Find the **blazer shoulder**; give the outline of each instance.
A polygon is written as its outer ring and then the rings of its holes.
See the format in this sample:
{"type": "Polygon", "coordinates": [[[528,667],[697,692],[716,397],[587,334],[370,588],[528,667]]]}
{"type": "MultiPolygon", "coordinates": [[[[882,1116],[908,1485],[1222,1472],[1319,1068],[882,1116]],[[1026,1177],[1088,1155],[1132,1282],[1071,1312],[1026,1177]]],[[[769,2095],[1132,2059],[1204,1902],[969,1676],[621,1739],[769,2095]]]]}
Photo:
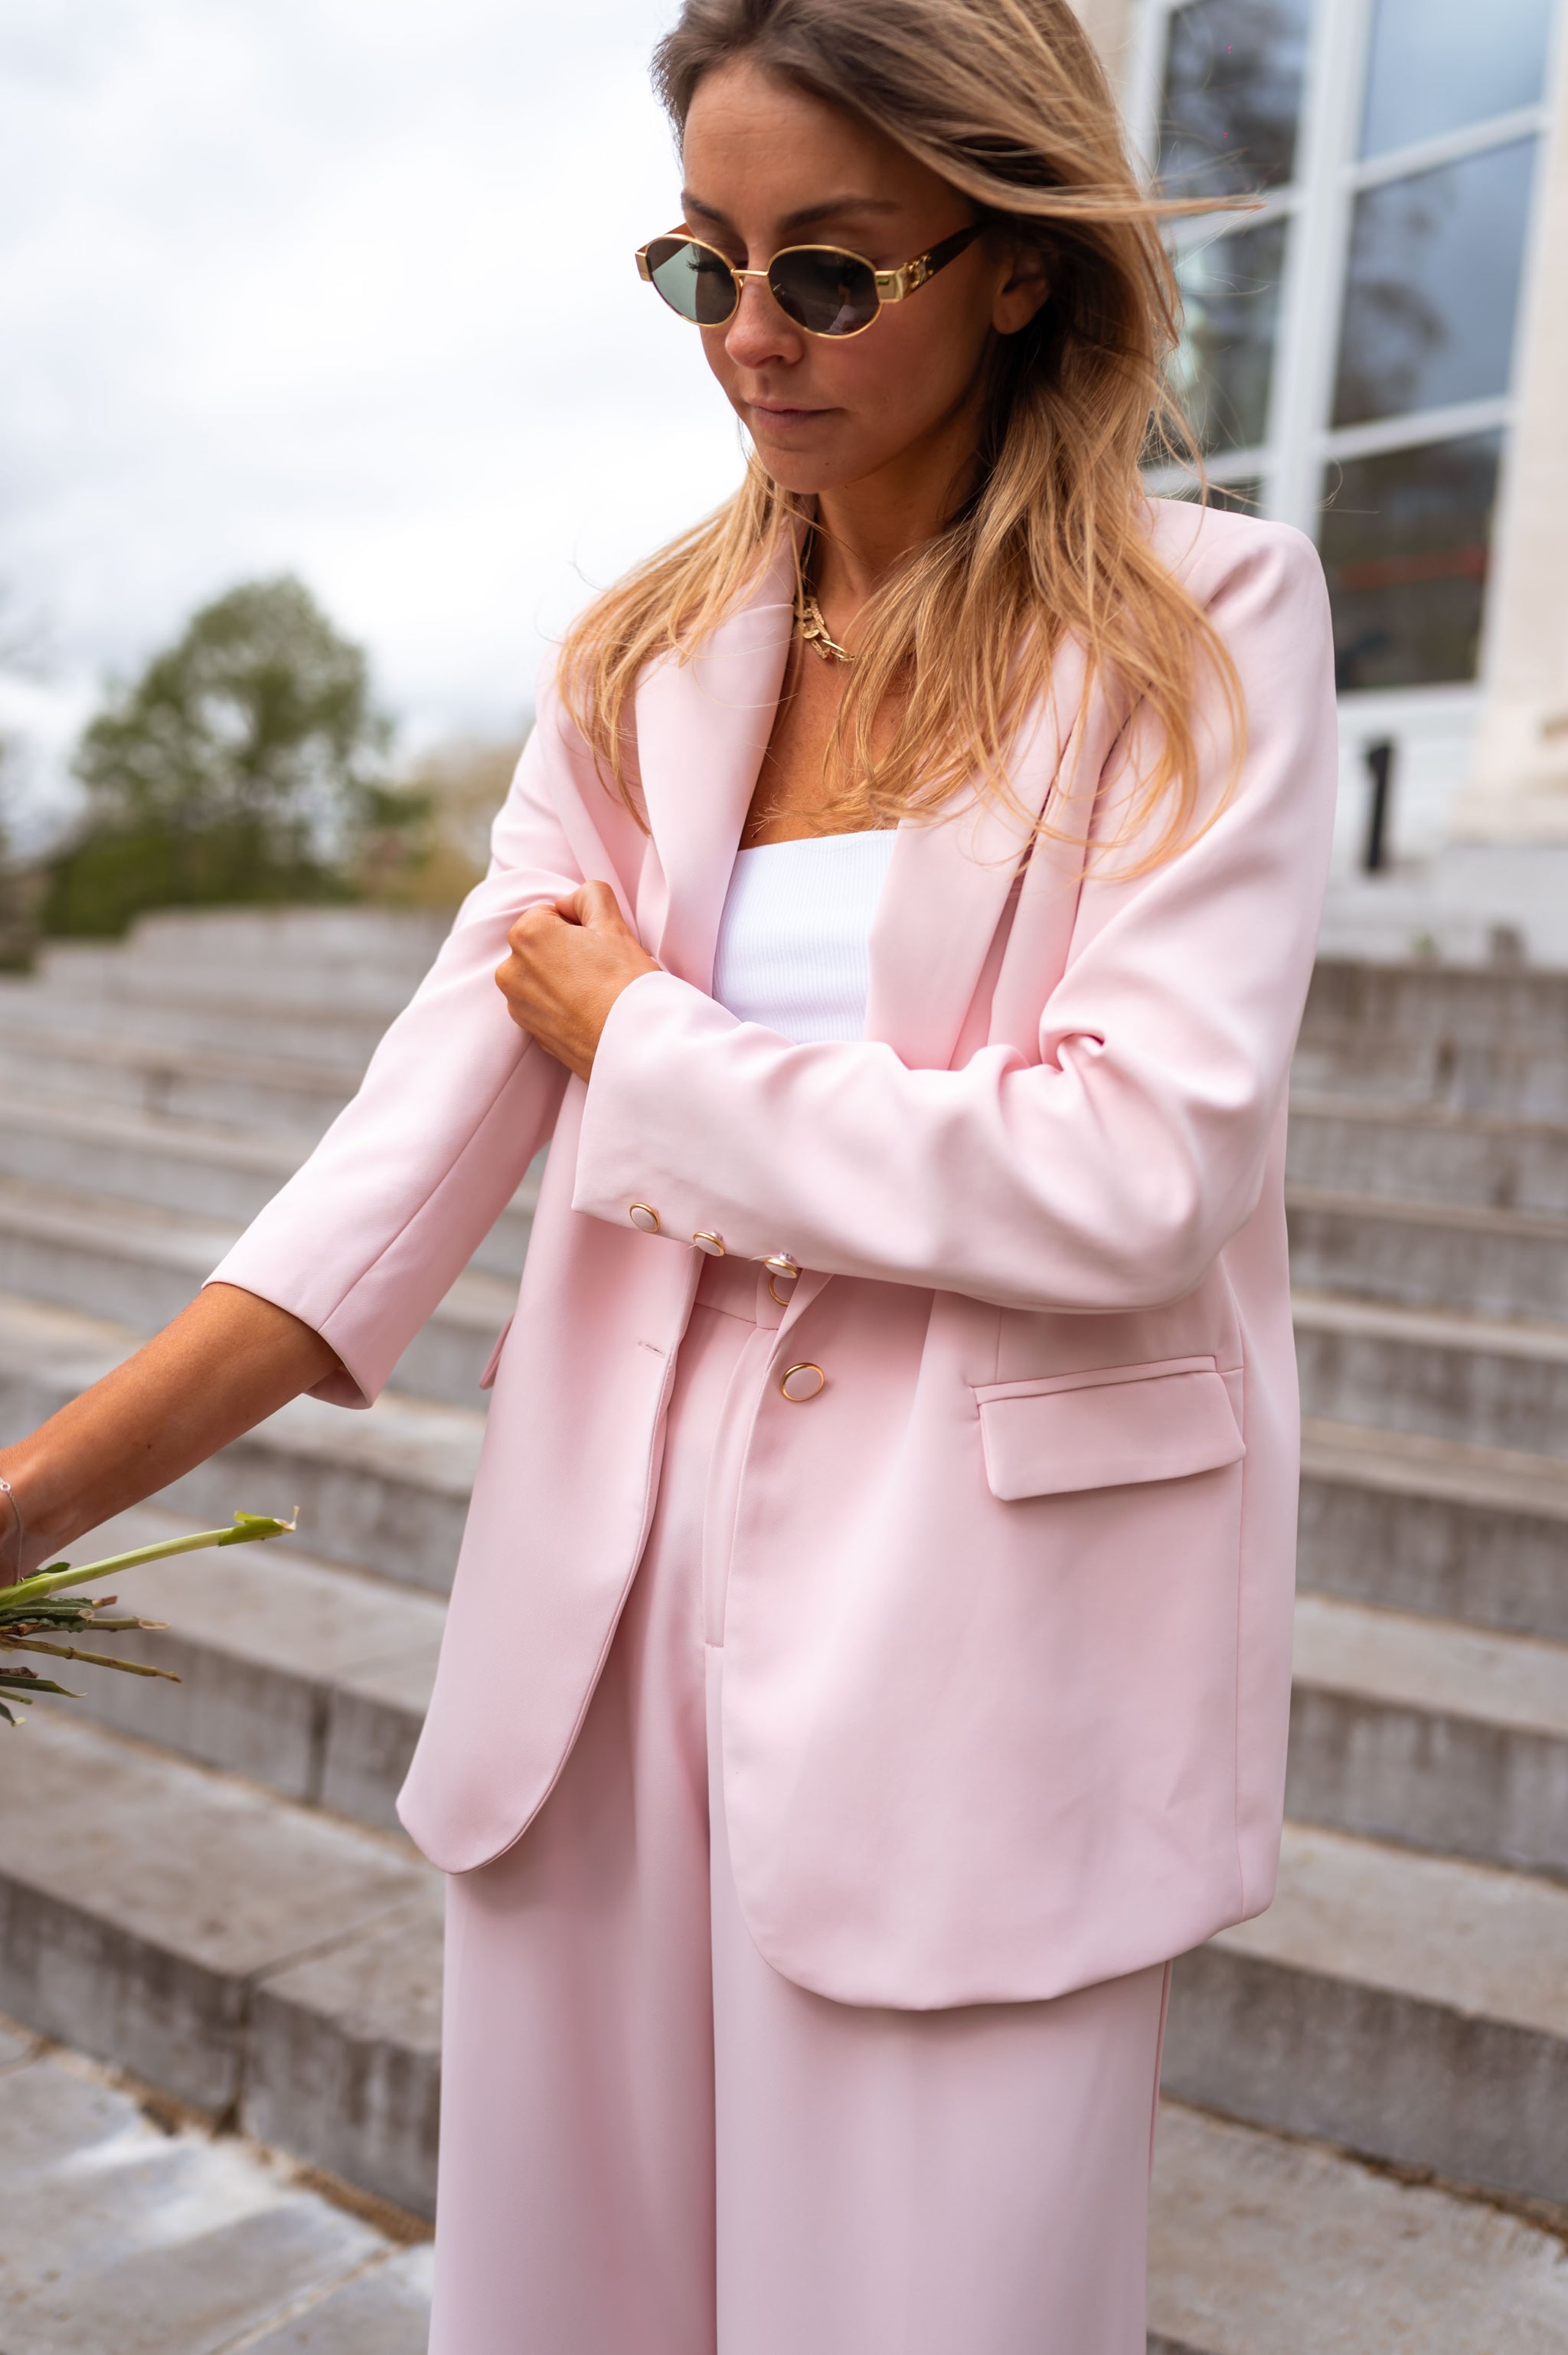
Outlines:
{"type": "Polygon", "coordinates": [[[1150,499],[1150,538],[1162,561],[1202,603],[1209,606],[1227,590],[1248,583],[1324,598],[1326,585],[1319,550],[1307,534],[1283,522],[1171,498],[1150,499]]]}

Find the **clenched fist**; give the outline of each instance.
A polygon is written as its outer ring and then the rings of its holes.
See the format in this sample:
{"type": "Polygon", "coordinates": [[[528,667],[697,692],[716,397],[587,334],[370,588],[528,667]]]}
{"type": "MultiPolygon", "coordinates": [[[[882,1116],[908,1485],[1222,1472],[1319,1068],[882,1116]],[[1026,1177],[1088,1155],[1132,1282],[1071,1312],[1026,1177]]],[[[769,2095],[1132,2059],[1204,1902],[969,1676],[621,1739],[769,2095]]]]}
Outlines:
{"type": "Polygon", "coordinates": [[[594,880],[551,905],[530,908],[510,927],[509,953],[494,976],[515,1022],[570,1071],[587,1080],[610,1007],[633,979],[660,969],[624,922],[610,885],[594,880]]]}

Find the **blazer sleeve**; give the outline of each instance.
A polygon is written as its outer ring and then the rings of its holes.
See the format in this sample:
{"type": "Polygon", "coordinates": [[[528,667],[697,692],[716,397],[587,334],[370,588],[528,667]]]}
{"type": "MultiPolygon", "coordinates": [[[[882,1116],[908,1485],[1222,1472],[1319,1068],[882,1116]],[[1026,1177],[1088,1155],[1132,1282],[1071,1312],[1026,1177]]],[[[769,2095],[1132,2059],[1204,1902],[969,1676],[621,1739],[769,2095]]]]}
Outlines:
{"type": "MultiPolygon", "coordinates": [[[[1206,806],[1221,814],[1173,858],[1142,875],[1093,869],[1084,887],[1065,974],[1043,1009],[1035,1061],[1009,1046],[987,1045],[958,1070],[908,1069],[885,1043],[791,1045],[664,973],[639,977],[611,1008],[587,1091],[574,1207],[623,1226],[633,1200],[656,1208],[663,1234],[683,1242],[705,1229],[750,1259],[782,1251],[816,1271],[921,1284],[1025,1309],[1114,1313],[1184,1297],[1256,1206],[1310,974],[1326,880],[1337,773],[1330,634],[1321,569],[1312,544],[1287,527],[1255,525],[1225,539],[1204,600],[1240,675],[1248,723],[1237,789],[1224,800],[1235,751],[1211,690],[1198,709],[1206,806]]],[[[1120,743],[1123,762],[1138,759],[1137,718],[1120,743]]]]}
{"type": "MultiPolygon", "coordinates": [[[[552,690],[542,690],[539,715],[493,832],[491,868],[464,903],[425,982],[377,1046],[358,1092],[299,1171],[270,1202],[207,1280],[241,1286],[281,1305],[323,1335],[344,1366],[316,1393],[342,1405],[366,1406],[512,1197],[556,1120],[567,1072],[514,1025],[494,981],[510,926],[523,909],[574,890],[584,878],[583,846],[568,839],[570,742],[552,690]]],[[[596,847],[588,850],[594,872],[606,871],[596,847]]]]}

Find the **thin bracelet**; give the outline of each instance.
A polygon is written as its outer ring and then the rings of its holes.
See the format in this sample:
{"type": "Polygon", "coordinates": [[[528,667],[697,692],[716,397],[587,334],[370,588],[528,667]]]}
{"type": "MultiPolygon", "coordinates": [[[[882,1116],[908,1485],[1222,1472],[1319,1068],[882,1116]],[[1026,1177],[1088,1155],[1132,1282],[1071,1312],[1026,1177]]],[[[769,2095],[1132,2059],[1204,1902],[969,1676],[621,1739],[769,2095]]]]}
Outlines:
{"type": "MultiPolygon", "coordinates": [[[[10,1509],[10,1517],[15,1526],[15,1548],[10,1565],[10,1575],[18,1581],[22,1574],[22,1555],[26,1536],[25,1523],[13,1488],[8,1480],[0,1476],[0,1493],[4,1494],[10,1509]]],[[[4,1553],[0,1551],[0,1567],[4,1567],[4,1553]]]]}

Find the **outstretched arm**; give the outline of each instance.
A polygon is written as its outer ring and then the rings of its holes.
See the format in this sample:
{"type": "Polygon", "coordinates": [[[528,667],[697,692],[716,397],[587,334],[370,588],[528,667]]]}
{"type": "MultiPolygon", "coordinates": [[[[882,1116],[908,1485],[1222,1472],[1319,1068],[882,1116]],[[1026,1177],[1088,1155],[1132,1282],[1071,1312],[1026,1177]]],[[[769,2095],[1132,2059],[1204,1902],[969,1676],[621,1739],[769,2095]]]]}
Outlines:
{"type": "Polygon", "coordinates": [[[16,1510],[9,1513],[0,1497],[0,1582],[34,1569],[105,1519],[162,1488],[339,1369],[337,1359],[320,1335],[275,1305],[231,1284],[209,1285],[162,1331],[120,1367],[72,1401],[24,1441],[0,1451],[0,1476],[10,1483],[16,1510]]]}

